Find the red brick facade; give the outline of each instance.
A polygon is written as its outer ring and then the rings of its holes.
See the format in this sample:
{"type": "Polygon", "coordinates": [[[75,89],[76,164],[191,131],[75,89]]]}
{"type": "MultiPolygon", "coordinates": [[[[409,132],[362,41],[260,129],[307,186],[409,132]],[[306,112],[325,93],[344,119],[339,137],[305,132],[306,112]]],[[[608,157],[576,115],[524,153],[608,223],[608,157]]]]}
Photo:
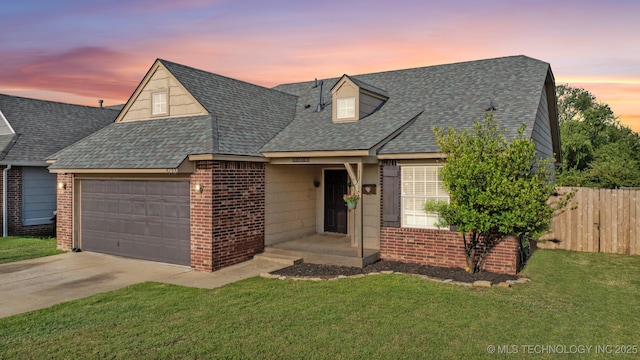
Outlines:
{"type": "MultiPolygon", "coordinates": [[[[191,268],[203,271],[212,271],[251,259],[257,253],[264,249],[265,217],[265,167],[263,163],[215,161],[197,161],[195,170],[190,179],[190,232],[191,244],[190,248],[191,268]],[[202,191],[196,191],[195,185],[199,185],[202,191]]],[[[63,249],[71,249],[75,246],[73,242],[73,174],[58,174],[58,182],[66,183],[66,189],[58,189],[57,221],[58,225],[57,238],[57,247],[63,249]]]]}
{"type": "Polygon", "coordinates": [[[214,161],[212,165],[213,169],[213,258],[214,270],[248,260],[264,249],[265,225],[265,163],[214,161]]]}
{"type": "MultiPolygon", "coordinates": [[[[458,233],[446,230],[381,227],[380,249],[381,259],[444,267],[458,267],[463,268],[467,267],[462,236],[458,233]]],[[[519,269],[519,243],[513,238],[509,237],[498,244],[485,259],[484,270],[499,273],[516,274],[519,269]]]]}
{"type": "MultiPolygon", "coordinates": [[[[464,242],[462,237],[459,233],[446,230],[398,227],[389,227],[381,226],[380,233],[380,257],[385,260],[399,261],[433,266],[466,268],[467,264],[464,249],[464,242]]],[[[498,244],[491,252],[486,259],[483,269],[487,271],[510,274],[516,274],[520,269],[520,247],[517,240],[513,238],[507,238],[498,244]]],[[[381,185],[381,205],[382,207],[385,188],[381,185]]],[[[380,183],[383,184],[382,165],[380,171],[380,183]]],[[[396,166],[395,162],[389,161],[382,164],[396,166]]],[[[381,215],[385,210],[381,209],[381,215]]]]}
{"type": "Polygon", "coordinates": [[[265,204],[265,168],[263,163],[214,161],[197,161],[196,170],[191,177],[191,266],[198,270],[212,271],[250,259],[264,248],[265,204]],[[202,187],[202,193],[192,190],[197,183],[202,187]]]}
{"type": "MultiPolygon", "coordinates": [[[[8,187],[7,190],[8,217],[7,215],[8,235],[33,236],[53,236],[55,231],[53,224],[36,225],[28,226],[23,226],[22,221],[22,167],[13,167],[8,171],[7,178],[8,187]]],[[[3,198],[0,194],[0,225],[3,224],[3,216],[2,212],[3,206],[3,198]]],[[[0,180],[0,193],[3,194],[3,182],[0,180]]],[[[0,170],[2,170],[6,167],[2,166],[0,170]]]]}
{"type": "Polygon", "coordinates": [[[74,248],[73,239],[73,198],[74,178],[73,174],[57,174],[57,183],[65,184],[63,189],[58,188],[57,193],[57,246],[59,249],[68,250],[74,248]]]}
{"type": "Polygon", "coordinates": [[[212,252],[213,246],[212,238],[213,230],[213,215],[212,211],[213,191],[213,170],[211,161],[198,161],[196,164],[196,171],[191,175],[190,194],[190,220],[191,242],[191,267],[204,271],[213,271],[213,264],[212,252]],[[202,192],[195,191],[194,186],[197,184],[201,186],[202,192]]]}

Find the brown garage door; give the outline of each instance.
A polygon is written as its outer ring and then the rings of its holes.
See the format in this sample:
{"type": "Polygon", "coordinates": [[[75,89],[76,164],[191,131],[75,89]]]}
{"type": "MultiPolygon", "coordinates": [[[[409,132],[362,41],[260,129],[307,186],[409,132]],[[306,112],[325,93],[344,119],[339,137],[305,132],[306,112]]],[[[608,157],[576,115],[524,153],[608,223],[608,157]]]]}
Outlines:
{"type": "Polygon", "coordinates": [[[80,222],[81,236],[81,246],[83,250],[99,252],[156,261],[187,265],[190,263],[189,181],[163,181],[86,180],[81,180],[81,218],[80,222]]]}

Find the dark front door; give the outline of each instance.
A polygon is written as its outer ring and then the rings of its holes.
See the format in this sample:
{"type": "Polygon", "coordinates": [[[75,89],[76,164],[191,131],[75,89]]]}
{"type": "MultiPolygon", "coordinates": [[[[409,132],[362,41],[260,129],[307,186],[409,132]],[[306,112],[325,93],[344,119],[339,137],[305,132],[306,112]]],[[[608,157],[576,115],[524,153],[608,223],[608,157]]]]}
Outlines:
{"type": "Polygon", "coordinates": [[[347,234],[347,209],[342,196],[347,193],[347,172],[344,170],[325,170],[324,217],[324,232],[331,232],[347,234]]]}

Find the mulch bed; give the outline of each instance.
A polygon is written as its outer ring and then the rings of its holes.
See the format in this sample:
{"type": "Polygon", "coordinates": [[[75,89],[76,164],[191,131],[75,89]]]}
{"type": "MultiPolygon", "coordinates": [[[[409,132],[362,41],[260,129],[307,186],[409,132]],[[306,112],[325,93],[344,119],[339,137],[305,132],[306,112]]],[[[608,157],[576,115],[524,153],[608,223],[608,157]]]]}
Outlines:
{"type": "Polygon", "coordinates": [[[511,275],[488,272],[482,272],[474,274],[470,274],[461,268],[448,268],[381,260],[363,268],[322,265],[303,263],[295,265],[271,272],[272,274],[290,277],[302,277],[333,278],[341,275],[348,276],[385,271],[391,271],[403,273],[424,275],[437,278],[444,280],[450,279],[457,282],[462,282],[471,283],[478,280],[485,280],[494,284],[511,280],[516,280],[520,278],[516,275],[511,275]]]}

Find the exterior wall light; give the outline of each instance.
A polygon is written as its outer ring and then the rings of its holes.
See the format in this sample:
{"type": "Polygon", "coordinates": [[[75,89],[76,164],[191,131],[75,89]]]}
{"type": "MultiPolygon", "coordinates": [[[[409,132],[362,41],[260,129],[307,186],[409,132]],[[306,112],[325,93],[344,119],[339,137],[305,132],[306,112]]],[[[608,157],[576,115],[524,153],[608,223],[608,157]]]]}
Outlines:
{"type": "Polygon", "coordinates": [[[58,190],[66,190],[67,186],[66,183],[62,182],[58,182],[58,190]]]}
{"type": "Polygon", "coordinates": [[[203,186],[199,184],[195,184],[194,189],[197,192],[202,193],[204,190],[203,186]]]}

